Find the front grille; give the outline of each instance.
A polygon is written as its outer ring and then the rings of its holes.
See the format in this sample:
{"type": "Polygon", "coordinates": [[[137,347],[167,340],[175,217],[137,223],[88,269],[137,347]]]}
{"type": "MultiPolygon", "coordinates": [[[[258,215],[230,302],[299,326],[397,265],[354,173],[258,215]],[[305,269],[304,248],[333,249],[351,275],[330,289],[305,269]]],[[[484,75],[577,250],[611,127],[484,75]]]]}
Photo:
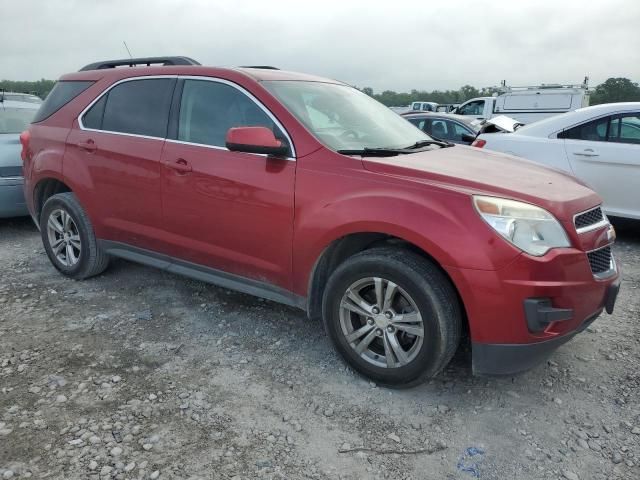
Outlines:
{"type": "Polygon", "coordinates": [[[591,269],[593,274],[596,275],[601,274],[610,270],[611,268],[611,246],[607,246],[596,250],[592,251],[587,254],[591,269]]]}
{"type": "Polygon", "coordinates": [[[583,229],[600,222],[604,219],[604,216],[601,207],[597,207],[590,210],[580,214],[576,215],[574,219],[574,223],[577,230],[583,229]]]}

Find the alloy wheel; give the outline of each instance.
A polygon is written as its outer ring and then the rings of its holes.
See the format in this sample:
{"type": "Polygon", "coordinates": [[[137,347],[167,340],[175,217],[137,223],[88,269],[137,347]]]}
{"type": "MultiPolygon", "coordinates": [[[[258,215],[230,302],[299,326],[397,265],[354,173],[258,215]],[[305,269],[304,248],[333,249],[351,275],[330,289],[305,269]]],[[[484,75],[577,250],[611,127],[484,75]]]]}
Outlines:
{"type": "Polygon", "coordinates": [[[392,281],[378,277],[367,277],[354,282],[345,292],[340,304],[340,317],[341,329],[347,342],[361,358],[378,367],[391,368],[402,367],[412,362],[420,351],[424,337],[424,323],[415,302],[408,293],[392,281]]]}
{"type": "Polygon", "coordinates": [[[78,227],[69,213],[62,209],[56,209],[50,213],[47,223],[47,234],[50,247],[56,259],[64,266],[71,267],[78,263],[81,254],[82,248],[78,227]]]}

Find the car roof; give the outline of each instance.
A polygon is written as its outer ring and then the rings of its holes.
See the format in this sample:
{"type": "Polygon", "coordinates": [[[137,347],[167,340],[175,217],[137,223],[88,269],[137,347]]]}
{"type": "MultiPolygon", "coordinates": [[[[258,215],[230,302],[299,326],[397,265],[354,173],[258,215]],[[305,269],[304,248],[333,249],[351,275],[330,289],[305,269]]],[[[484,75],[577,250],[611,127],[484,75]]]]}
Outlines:
{"type": "Polygon", "coordinates": [[[344,85],[343,82],[318,76],[291,71],[268,68],[242,67],[216,67],[196,65],[179,65],[177,66],[148,66],[130,67],[108,68],[75,72],[63,75],[59,80],[89,80],[96,81],[111,77],[116,80],[132,77],[158,75],[172,75],[215,76],[224,76],[232,72],[240,73],[256,81],[308,81],[339,84],[344,85]]]}
{"type": "Polygon", "coordinates": [[[603,104],[580,108],[574,111],[568,112],[537,121],[519,128],[514,134],[520,135],[545,137],[559,131],[598,117],[611,114],[638,111],[640,112],[640,102],[621,102],[619,103],[613,103],[603,104]]]}

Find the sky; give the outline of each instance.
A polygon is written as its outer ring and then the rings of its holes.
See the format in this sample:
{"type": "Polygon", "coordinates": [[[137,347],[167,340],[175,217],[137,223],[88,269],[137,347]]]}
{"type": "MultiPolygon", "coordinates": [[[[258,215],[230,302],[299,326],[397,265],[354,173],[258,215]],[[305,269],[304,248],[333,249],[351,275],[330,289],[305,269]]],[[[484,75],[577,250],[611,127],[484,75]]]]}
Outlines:
{"type": "Polygon", "coordinates": [[[580,83],[587,74],[593,87],[610,77],[626,77],[640,83],[640,0],[610,0],[603,2],[543,0],[497,1],[394,1],[326,0],[322,2],[271,0],[23,0],[0,0],[19,8],[3,8],[0,17],[0,78],[12,80],[54,79],[94,61],[128,57],[122,41],[126,41],[133,56],[186,55],[206,65],[266,65],[338,79],[360,87],[394,91],[456,89],[467,83],[479,88],[497,85],[504,79],[510,85],[530,85],[542,83],[580,83]]]}

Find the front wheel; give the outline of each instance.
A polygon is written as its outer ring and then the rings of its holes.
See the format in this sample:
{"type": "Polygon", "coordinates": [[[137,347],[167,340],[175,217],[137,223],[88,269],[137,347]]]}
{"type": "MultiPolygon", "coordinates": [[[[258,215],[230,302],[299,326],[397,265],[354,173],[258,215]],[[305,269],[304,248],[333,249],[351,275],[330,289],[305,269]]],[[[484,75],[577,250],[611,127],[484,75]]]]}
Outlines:
{"type": "Polygon", "coordinates": [[[459,300],[449,280],[436,265],[410,251],[392,248],[376,248],[355,255],[339,266],[330,277],[323,297],[323,318],[327,332],[337,350],[352,368],[382,385],[399,387],[415,385],[435,375],[444,368],[454,354],[459,342],[462,318],[459,300]]]}

